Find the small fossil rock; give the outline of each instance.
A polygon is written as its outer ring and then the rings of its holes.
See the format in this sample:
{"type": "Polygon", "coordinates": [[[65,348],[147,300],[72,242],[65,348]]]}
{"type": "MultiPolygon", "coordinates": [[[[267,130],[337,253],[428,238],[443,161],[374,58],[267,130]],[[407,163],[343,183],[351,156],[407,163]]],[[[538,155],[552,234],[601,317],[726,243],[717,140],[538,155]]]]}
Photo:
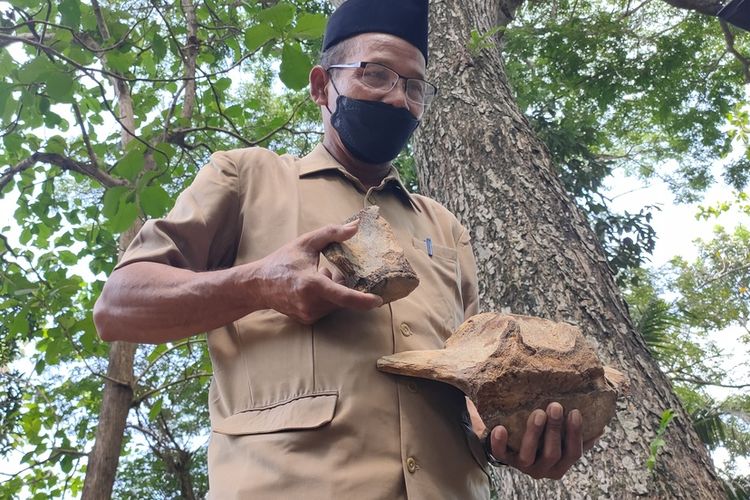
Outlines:
{"type": "Polygon", "coordinates": [[[577,409],[582,413],[584,441],[598,436],[615,414],[618,392],[625,389],[625,379],[621,373],[609,367],[604,367],[577,327],[567,324],[527,316],[492,313],[487,313],[470,317],[447,341],[443,350],[409,351],[379,358],[377,368],[386,372],[441,381],[459,388],[474,402],[488,430],[503,424],[509,431],[509,449],[518,450],[529,414],[537,408],[545,409],[550,402],[559,402],[568,411],[577,409]]]}
{"type": "Polygon", "coordinates": [[[379,207],[371,206],[348,218],[346,223],[359,219],[359,230],[351,239],[341,243],[332,243],[323,250],[325,257],[341,271],[345,278],[347,287],[360,291],[378,295],[387,303],[403,298],[413,291],[419,285],[419,280],[415,272],[405,257],[403,249],[398,243],[387,221],[379,215],[379,207]]]}

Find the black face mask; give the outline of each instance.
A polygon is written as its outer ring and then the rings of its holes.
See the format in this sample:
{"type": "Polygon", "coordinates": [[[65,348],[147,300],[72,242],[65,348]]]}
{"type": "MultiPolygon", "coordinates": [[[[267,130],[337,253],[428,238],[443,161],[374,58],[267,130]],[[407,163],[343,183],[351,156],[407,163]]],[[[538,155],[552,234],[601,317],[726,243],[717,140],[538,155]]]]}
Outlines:
{"type": "Polygon", "coordinates": [[[331,122],[334,128],[338,133],[344,145],[354,157],[363,162],[373,164],[381,164],[389,162],[396,158],[420,123],[407,109],[393,106],[383,102],[353,99],[339,94],[337,98],[337,108],[331,117],[331,122]]]}

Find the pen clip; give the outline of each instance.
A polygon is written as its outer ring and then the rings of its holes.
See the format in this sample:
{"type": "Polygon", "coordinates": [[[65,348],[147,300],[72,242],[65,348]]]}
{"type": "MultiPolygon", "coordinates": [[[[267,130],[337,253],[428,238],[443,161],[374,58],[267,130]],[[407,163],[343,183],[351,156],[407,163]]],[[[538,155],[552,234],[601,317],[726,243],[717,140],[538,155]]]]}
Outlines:
{"type": "Polygon", "coordinates": [[[428,255],[428,256],[432,257],[433,255],[433,247],[431,237],[430,239],[429,237],[425,239],[425,243],[428,255]]]}

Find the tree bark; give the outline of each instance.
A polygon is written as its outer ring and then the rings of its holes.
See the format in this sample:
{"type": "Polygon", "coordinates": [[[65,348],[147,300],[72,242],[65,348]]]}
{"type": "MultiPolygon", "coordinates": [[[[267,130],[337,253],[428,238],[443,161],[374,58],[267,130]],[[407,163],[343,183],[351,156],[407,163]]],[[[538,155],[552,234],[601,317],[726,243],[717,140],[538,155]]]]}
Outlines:
{"type": "Polygon", "coordinates": [[[631,387],[629,396],[618,403],[618,413],[599,443],[560,481],[535,481],[508,469],[499,470],[498,492],[501,498],[630,498],[639,496],[673,498],[720,498],[724,495],[708,454],[673,391],[632,324],[601,247],[582,212],[564,190],[547,151],[515,103],[499,50],[485,50],[475,57],[466,50],[472,28],[483,32],[512,18],[516,3],[496,0],[432,0],[431,5],[431,56],[427,76],[440,87],[440,96],[426,116],[413,142],[421,190],[446,205],[471,231],[479,269],[482,309],[531,315],[576,323],[597,349],[604,362],[626,373],[631,387]],[[677,414],[664,436],[667,443],[658,456],[655,472],[650,474],[645,464],[662,412],[670,407],[677,414]]]}

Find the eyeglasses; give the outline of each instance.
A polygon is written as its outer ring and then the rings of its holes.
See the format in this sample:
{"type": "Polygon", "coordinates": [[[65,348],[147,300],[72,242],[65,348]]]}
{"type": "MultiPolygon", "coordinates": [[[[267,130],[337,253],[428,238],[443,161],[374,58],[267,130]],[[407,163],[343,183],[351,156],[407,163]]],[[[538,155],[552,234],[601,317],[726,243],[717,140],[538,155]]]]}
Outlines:
{"type": "Polygon", "coordinates": [[[408,78],[381,64],[372,62],[355,62],[343,64],[330,65],[328,69],[363,69],[359,79],[368,87],[384,95],[393,90],[401,78],[405,80],[405,93],[407,100],[419,110],[419,118],[429,106],[437,94],[437,86],[418,78],[408,78]]]}

